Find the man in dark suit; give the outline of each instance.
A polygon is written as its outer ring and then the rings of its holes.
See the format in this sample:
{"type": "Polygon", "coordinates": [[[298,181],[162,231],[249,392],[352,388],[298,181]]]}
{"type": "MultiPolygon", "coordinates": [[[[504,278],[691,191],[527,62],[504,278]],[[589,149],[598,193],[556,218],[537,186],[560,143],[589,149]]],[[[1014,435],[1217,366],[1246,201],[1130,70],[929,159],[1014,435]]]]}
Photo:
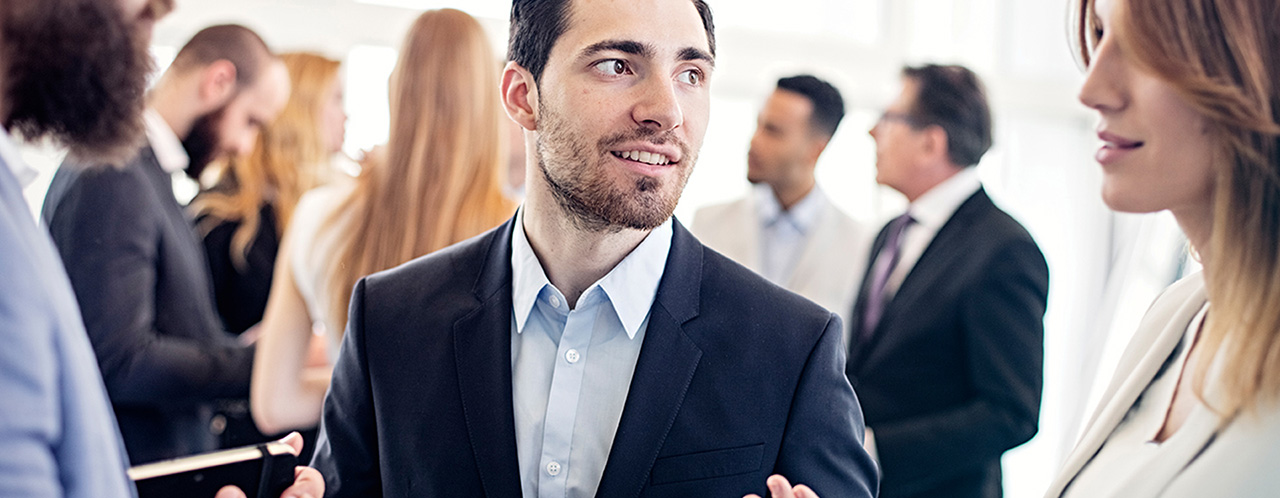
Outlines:
{"type": "Polygon", "coordinates": [[[551,496],[590,497],[741,496],[769,488],[775,497],[812,496],[777,473],[831,496],[874,497],[879,477],[861,445],[862,424],[856,399],[843,374],[840,321],[835,315],[768,282],[700,244],[671,215],[696,158],[707,124],[714,49],[710,11],[701,0],[620,0],[587,4],[581,0],[516,0],[512,10],[511,58],[501,80],[507,114],[526,130],[528,198],[513,220],[479,237],[360,281],[353,292],[349,321],[325,405],[314,465],[326,476],[330,496],[551,496]]]}
{"type": "Polygon", "coordinates": [[[883,474],[881,497],[1001,497],[1000,457],[1005,451],[1030,439],[1037,431],[1042,382],[1043,318],[1047,299],[1048,271],[1043,255],[1025,229],[990,201],[973,168],[991,144],[991,118],[983,88],[975,75],[964,67],[930,65],[904,69],[902,90],[871,131],[877,145],[877,181],[903,193],[911,203],[906,213],[887,224],[877,237],[854,311],[847,373],[861,399],[870,438],[874,443],[883,474]]]}
{"type": "Polygon", "coordinates": [[[225,333],[214,310],[207,264],[198,240],[173,193],[170,173],[183,170],[194,176],[217,154],[246,152],[261,124],[270,121],[287,100],[288,78],[283,66],[254,33],[241,26],[217,26],[200,31],[178,54],[172,66],[149,97],[145,121],[148,144],[122,167],[68,160],[56,174],[42,212],[70,277],[131,461],[136,464],[214,449],[215,440],[210,430],[210,402],[216,399],[247,396],[253,349],[238,344],[225,333]]]}

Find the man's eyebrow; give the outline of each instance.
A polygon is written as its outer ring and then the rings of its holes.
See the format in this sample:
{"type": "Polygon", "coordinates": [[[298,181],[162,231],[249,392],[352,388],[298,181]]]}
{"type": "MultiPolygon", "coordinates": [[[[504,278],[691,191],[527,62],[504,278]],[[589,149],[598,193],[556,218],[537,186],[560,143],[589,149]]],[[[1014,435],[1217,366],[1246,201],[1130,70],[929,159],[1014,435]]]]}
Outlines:
{"type": "Polygon", "coordinates": [[[679,54],[679,61],[690,61],[699,60],[707,63],[714,67],[715,63],[714,57],[705,51],[694,47],[688,47],[681,50],[679,54]]]}
{"type": "Polygon", "coordinates": [[[640,42],[628,40],[606,40],[591,45],[585,48],[581,53],[581,57],[589,57],[604,51],[615,51],[645,57],[652,57],[655,51],[651,46],[640,42]]]}

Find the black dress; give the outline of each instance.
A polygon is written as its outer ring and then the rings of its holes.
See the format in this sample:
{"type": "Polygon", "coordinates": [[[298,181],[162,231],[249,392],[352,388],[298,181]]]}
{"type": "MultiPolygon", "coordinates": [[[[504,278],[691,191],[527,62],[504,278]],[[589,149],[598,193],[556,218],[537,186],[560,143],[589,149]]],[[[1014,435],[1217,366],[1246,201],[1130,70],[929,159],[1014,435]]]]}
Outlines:
{"type": "MultiPolygon", "coordinates": [[[[245,258],[245,268],[239,268],[233,264],[232,251],[232,238],[241,224],[241,220],[221,220],[202,238],[209,262],[218,312],[229,332],[240,334],[260,322],[264,314],[279,246],[278,226],[273,206],[264,203],[260,211],[260,223],[245,258]]],[[[197,226],[210,222],[207,215],[196,220],[197,226]]]]}
{"type": "MultiPolygon", "coordinates": [[[[261,206],[259,226],[246,254],[244,268],[237,267],[232,260],[232,238],[241,224],[241,220],[220,220],[202,238],[209,263],[218,311],[229,333],[240,334],[259,323],[263,318],[273,279],[273,274],[279,247],[278,223],[274,209],[269,203],[261,206]]],[[[248,400],[231,400],[219,404],[212,429],[219,433],[222,448],[232,448],[280,438],[285,434],[270,436],[260,434],[250,415],[248,400]]],[[[304,462],[309,458],[315,439],[315,430],[303,431],[306,444],[302,456],[304,462]]],[[[196,221],[197,226],[213,221],[202,215],[196,221]]]]}

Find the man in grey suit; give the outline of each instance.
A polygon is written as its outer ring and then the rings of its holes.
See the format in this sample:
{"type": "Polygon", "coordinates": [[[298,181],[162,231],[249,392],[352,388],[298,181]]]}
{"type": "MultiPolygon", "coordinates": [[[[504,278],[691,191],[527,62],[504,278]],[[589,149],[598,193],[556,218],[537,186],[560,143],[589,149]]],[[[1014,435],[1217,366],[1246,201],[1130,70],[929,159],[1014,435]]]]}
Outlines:
{"type": "Polygon", "coordinates": [[[910,203],[907,212],[887,224],[876,239],[854,311],[847,374],[860,396],[884,476],[882,498],[968,497],[991,498],[1001,496],[1000,455],[1031,438],[1037,430],[1042,380],[1043,317],[1047,300],[1048,270],[1043,256],[1029,233],[988,198],[974,167],[991,144],[991,118],[984,90],[976,75],[964,67],[931,65],[904,69],[902,90],[870,132],[877,144],[877,181],[902,193],[910,203]]]}
{"type": "Polygon", "coordinates": [[[215,449],[210,402],[216,399],[247,397],[253,349],[237,343],[225,333],[214,309],[207,264],[198,238],[173,193],[170,174],[183,170],[194,178],[214,156],[248,152],[259,128],[274,118],[288,98],[288,73],[257,35],[242,26],[226,25],[203,29],[186,44],[151,94],[145,116],[147,144],[121,168],[91,158],[71,158],[59,168],[46,199],[43,213],[69,275],[131,459],[136,464],[215,449]]]}
{"type": "Polygon", "coordinates": [[[870,242],[870,236],[859,223],[839,209],[816,183],[815,167],[845,114],[843,100],[838,90],[827,82],[810,75],[799,75],[780,79],[761,110],[747,156],[747,179],[756,187],[744,198],[699,209],[690,230],[704,243],[773,282],[805,297],[840,315],[847,329],[858,281],[870,242]]]}

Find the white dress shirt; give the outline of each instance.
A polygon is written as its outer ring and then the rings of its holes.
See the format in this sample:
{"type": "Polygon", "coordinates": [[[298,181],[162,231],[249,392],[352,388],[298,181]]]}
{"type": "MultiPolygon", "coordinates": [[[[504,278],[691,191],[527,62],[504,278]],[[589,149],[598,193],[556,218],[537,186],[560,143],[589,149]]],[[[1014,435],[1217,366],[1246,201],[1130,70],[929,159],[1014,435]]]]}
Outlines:
{"type": "Polygon", "coordinates": [[[179,138],[169,125],[154,109],[149,108],[143,113],[147,139],[161,167],[165,172],[170,174],[185,170],[189,163],[189,157],[179,138]]]}
{"type": "Polygon", "coordinates": [[[903,236],[899,261],[887,280],[885,289],[888,297],[893,297],[907,276],[943,225],[950,219],[961,205],[981,188],[981,183],[975,167],[967,167],[936,186],[910,204],[907,211],[914,221],[906,229],[903,236]]]}
{"type": "Polygon", "coordinates": [[[23,160],[19,151],[9,135],[4,129],[0,128],[0,161],[6,164],[9,170],[18,181],[20,187],[24,189],[30,185],[35,181],[39,174],[37,170],[29,165],[23,160]]]}
{"type": "Polygon", "coordinates": [[[622,413],[647,326],[648,315],[662,277],[674,232],[670,218],[655,230],[603,278],[587,288],[571,311],[562,292],[550,283],[524,232],[523,207],[517,215],[512,242],[512,358],[514,414],[522,494],[526,498],[592,498],[596,494],[622,413]]]}
{"type": "Polygon", "coordinates": [[[185,170],[191,161],[180,139],[165,120],[153,108],[147,108],[143,114],[147,140],[162,170],[170,175],[175,196],[181,204],[185,205],[191,201],[200,190],[199,184],[187,176],[185,170]]]}
{"type": "Polygon", "coordinates": [[[789,282],[811,230],[818,221],[825,203],[825,194],[816,186],[803,198],[787,210],[783,209],[771,187],[762,184],[755,187],[754,192],[760,225],[761,274],[779,286],[786,286],[789,282]]]}

